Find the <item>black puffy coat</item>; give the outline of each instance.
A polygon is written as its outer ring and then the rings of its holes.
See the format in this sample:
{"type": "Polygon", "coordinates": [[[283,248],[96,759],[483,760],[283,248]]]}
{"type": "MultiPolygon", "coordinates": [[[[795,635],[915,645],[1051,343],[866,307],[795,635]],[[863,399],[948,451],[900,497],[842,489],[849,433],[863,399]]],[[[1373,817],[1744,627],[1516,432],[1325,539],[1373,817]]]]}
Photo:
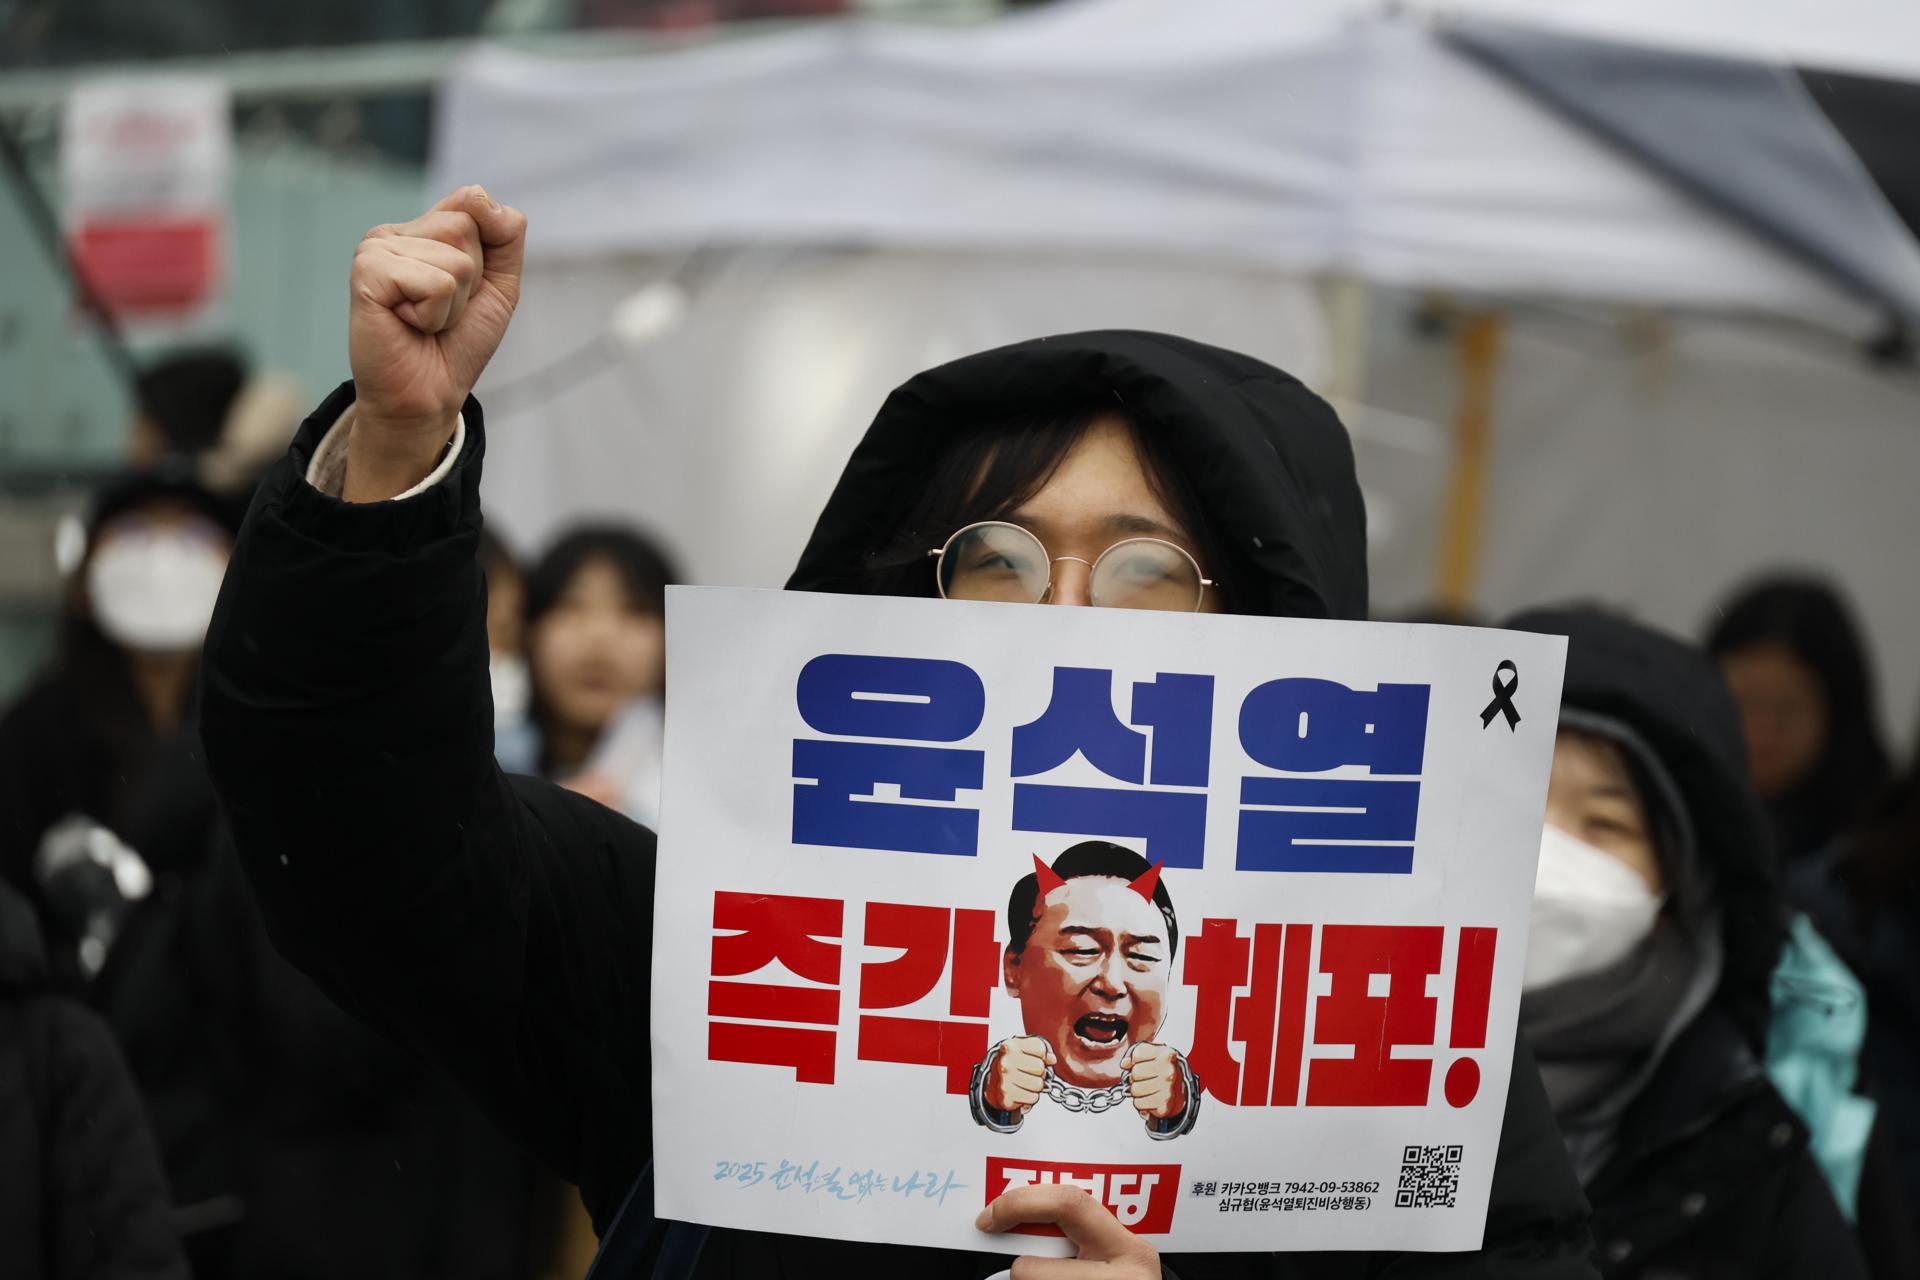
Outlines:
{"type": "Polygon", "coordinates": [[[152,1118],[196,1280],[327,1280],[344,1275],[366,1280],[517,1280],[527,1274],[530,1161],[500,1138],[445,1079],[392,1040],[342,1012],[273,949],[217,807],[195,737],[163,750],[127,808],[126,838],[154,865],[155,885],[115,944],[90,993],[124,1051],[152,1118]]]}
{"type": "MultiPolygon", "coordinates": [[[[482,575],[475,561],[483,430],[478,402],[465,405],[466,443],[444,481],[408,500],[353,506],[317,492],[301,478],[316,444],[353,399],[348,385],[323,404],[261,487],[239,541],[206,647],[203,727],[209,761],[278,945],[342,1004],[408,1038],[461,1077],[497,1120],[577,1184],[602,1231],[651,1154],[649,1015],[654,837],[603,806],[539,780],[501,774],[492,758],[482,575]]],[[[1345,434],[1328,408],[1290,377],[1250,358],[1158,335],[1115,333],[1049,339],[968,358],[916,378],[890,397],[827,507],[792,586],[840,588],[896,520],[945,437],[979,411],[1118,396],[1175,450],[1222,529],[1261,576],[1260,611],[1355,618],[1365,610],[1364,517],[1345,434]]],[[[1586,1211],[1525,1048],[1516,1053],[1484,1251],[1473,1255],[1194,1255],[1168,1260],[1183,1278],[1403,1276],[1590,1277],[1586,1211]]],[[[699,1260],[700,1277],[918,1276],[923,1280],[974,1280],[1006,1267],[1006,1257],[716,1230],[699,1260]]]]}
{"type": "Polygon", "coordinates": [[[1509,626],[1569,637],[1562,707],[1605,716],[1632,729],[1660,759],[1688,809],[1700,857],[1713,878],[1722,921],[1723,975],[1707,1007],[1676,1040],[1624,1116],[1614,1153],[1587,1187],[1603,1272],[1610,1279],[1674,1280],[1764,1277],[1846,1280],[1865,1275],[1853,1235],[1807,1149],[1807,1130],[1766,1078],[1763,1061],[1770,1010],[1770,980],[1785,936],[1780,891],[1764,816],[1749,786],[1738,712],[1716,668],[1702,651],[1623,619],[1585,609],[1524,613],[1509,626]]]}
{"type": "Polygon", "coordinates": [[[32,908],[0,881],[0,1274],[11,1280],[185,1280],[187,1271],[171,1221],[169,1197],[142,1105],[109,1031],[90,1009],[49,991],[47,968],[32,908]]]}

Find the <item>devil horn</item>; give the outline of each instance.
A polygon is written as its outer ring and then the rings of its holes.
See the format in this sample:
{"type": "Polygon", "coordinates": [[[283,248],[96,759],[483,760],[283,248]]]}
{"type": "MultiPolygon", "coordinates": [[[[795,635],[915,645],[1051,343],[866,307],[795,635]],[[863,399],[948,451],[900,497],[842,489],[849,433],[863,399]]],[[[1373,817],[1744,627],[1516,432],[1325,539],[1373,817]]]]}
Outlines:
{"type": "Polygon", "coordinates": [[[1145,899],[1151,903],[1164,862],[1156,862],[1151,865],[1148,870],[1129,883],[1129,887],[1145,899]]]}
{"type": "Polygon", "coordinates": [[[1064,880],[1035,854],[1033,859],[1037,881],[1037,901],[1043,902],[1052,891],[1064,886],[1064,880]]]}

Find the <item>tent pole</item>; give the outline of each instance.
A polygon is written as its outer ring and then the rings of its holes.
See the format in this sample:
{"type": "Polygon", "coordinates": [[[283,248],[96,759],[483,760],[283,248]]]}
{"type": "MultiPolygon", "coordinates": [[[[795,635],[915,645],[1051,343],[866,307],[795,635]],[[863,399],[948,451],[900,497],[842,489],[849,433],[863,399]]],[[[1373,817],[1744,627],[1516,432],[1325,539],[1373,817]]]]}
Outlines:
{"type": "Polygon", "coordinates": [[[1436,605],[1445,610],[1465,613],[1474,608],[1492,444],[1494,404],[1504,320],[1497,312],[1480,311],[1469,314],[1460,325],[1457,337],[1459,392],[1454,419],[1454,445],[1437,559],[1436,605]]]}

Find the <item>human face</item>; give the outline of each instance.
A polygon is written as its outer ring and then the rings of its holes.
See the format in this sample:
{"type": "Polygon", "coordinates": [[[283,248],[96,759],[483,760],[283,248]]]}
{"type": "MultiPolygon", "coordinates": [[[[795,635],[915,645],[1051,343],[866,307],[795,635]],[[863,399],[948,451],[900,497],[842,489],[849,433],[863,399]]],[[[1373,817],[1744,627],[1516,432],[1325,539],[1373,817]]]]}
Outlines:
{"type": "Polygon", "coordinates": [[[151,500],[102,524],[88,553],[85,573],[76,580],[81,603],[108,638],[126,650],[156,654],[186,654],[198,649],[214,607],[231,549],[231,539],[225,529],[187,504],[171,498],[151,500]]]}
{"type": "Polygon", "coordinates": [[[1035,927],[1023,951],[1003,957],[1006,992],[1021,1002],[1025,1033],[1046,1039],[1057,1055],[1056,1073],[1064,1080],[1079,1087],[1105,1087],[1119,1082],[1124,1057],[1131,1045],[1150,1041],[1162,1023],[1172,961],[1167,924],[1157,907],[1118,877],[1075,877],[1045,896],[1035,927]]]}
{"type": "MultiPolygon", "coordinates": [[[[1154,492],[1130,430],[1118,416],[1097,418],[1068,452],[1047,482],[1029,500],[1003,518],[1034,533],[1054,559],[1049,604],[1089,606],[1091,565],[1117,540],[1145,536],[1171,542],[1198,560],[1191,531],[1184,528],[1154,492]]],[[[1218,590],[1205,590],[1200,611],[1218,612],[1218,590]]]]}
{"type": "Polygon", "coordinates": [[[664,622],[659,616],[640,610],[632,600],[616,567],[603,559],[590,559],[579,569],[555,603],[530,629],[527,638],[529,666],[545,712],[574,732],[600,732],[628,701],[660,693],[664,679],[664,622]]]}
{"type": "Polygon", "coordinates": [[[1655,851],[1646,805],[1619,746],[1601,737],[1563,729],[1556,738],[1546,809],[1546,822],[1611,856],[1640,876],[1654,895],[1663,892],[1663,879],[1655,851]]]}
{"type": "Polygon", "coordinates": [[[1829,706],[1818,674],[1781,645],[1759,644],[1721,654],[1721,667],[1741,711],[1753,785],[1763,800],[1788,794],[1811,774],[1825,749],[1829,730],[1829,706]]]}

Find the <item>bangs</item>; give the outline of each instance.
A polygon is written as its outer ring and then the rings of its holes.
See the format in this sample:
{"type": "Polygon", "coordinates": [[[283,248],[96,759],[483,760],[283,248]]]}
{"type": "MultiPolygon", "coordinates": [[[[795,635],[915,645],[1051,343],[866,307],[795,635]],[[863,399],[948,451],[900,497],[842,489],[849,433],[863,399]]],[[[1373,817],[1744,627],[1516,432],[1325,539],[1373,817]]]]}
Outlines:
{"type": "Polygon", "coordinates": [[[1194,554],[1208,573],[1222,580],[1222,603],[1226,612],[1238,612],[1230,584],[1245,579],[1240,568],[1227,569],[1228,553],[1206,516],[1195,487],[1161,439],[1118,404],[1093,401],[1058,410],[1029,411],[958,432],[935,459],[907,514],[881,547],[870,553],[856,589],[870,595],[935,596],[930,551],[943,545],[954,532],[975,522],[1005,519],[1044,489],[1074,448],[1097,421],[1116,421],[1126,427],[1150,490],[1191,537],[1194,554]]]}

